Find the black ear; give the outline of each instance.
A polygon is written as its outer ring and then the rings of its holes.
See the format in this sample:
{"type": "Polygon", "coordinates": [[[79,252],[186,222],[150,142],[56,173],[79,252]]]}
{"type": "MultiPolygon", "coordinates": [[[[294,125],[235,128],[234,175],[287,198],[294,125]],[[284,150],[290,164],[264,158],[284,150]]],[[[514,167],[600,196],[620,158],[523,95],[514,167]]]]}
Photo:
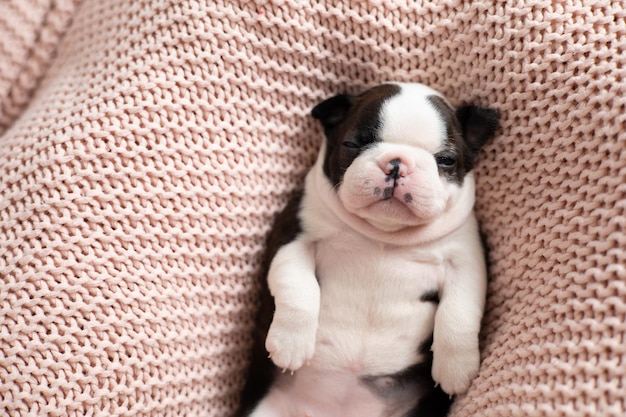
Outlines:
{"type": "Polygon", "coordinates": [[[353,96],[346,94],[340,94],[323,101],[314,107],[311,113],[313,117],[321,121],[322,125],[327,129],[335,126],[342,122],[353,102],[353,96]]]}
{"type": "Polygon", "coordinates": [[[491,109],[478,107],[477,106],[467,105],[457,109],[456,114],[461,126],[463,134],[463,138],[472,151],[476,154],[488,140],[492,138],[499,126],[499,116],[497,112],[491,109]]]}

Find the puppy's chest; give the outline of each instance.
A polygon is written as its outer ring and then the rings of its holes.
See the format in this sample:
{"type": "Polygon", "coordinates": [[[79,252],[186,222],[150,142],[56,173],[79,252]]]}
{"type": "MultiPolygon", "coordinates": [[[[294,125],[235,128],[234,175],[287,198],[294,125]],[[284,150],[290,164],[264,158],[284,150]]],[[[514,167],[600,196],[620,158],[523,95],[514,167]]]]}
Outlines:
{"type": "Polygon", "coordinates": [[[380,303],[419,300],[426,291],[436,291],[443,278],[444,264],[442,257],[427,250],[418,248],[384,246],[357,239],[343,238],[331,238],[320,241],[316,246],[316,274],[326,296],[344,296],[350,294],[352,298],[357,298],[361,301],[376,300],[380,303]]]}
{"type": "Polygon", "coordinates": [[[423,249],[415,248],[382,246],[366,241],[342,237],[319,241],[316,247],[316,274],[320,283],[321,293],[320,317],[315,361],[332,369],[347,369],[360,374],[382,374],[394,372],[421,360],[419,352],[420,344],[431,336],[436,306],[432,301],[433,295],[437,293],[444,276],[444,262],[439,256],[423,249]]]}

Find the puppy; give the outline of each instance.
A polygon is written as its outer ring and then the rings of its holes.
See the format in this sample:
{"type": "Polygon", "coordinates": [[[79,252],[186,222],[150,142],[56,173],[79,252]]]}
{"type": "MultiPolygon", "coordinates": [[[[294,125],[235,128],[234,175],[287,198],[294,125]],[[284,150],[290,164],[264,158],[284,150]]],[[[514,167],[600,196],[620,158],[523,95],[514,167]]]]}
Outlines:
{"type": "Polygon", "coordinates": [[[249,378],[243,392],[239,415],[254,417],[374,417],[441,416],[447,414],[451,396],[466,392],[479,367],[478,334],[485,301],[486,270],[477,224],[473,211],[475,186],[472,171],[479,150],[498,128],[497,112],[468,105],[455,111],[440,93],[422,84],[381,84],[357,96],[342,94],[325,100],[314,108],[311,115],[322,123],[326,137],[316,163],[306,178],[304,192],[297,195],[278,218],[268,244],[267,288],[264,292],[249,378]]]}

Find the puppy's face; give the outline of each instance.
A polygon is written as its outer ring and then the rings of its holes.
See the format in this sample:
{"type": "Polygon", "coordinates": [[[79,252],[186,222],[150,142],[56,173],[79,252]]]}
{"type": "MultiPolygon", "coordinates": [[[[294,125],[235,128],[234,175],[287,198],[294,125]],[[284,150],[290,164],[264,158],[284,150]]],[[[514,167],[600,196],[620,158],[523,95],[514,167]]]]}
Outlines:
{"type": "Polygon", "coordinates": [[[327,140],[323,162],[323,173],[336,191],[340,202],[346,210],[382,230],[393,231],[409,226],[420,226],[434,221],[459,201],[466,177],[473,166],[479,149],[494,133],[498,125],[498,117],[495,111],[469,106],[454,111],[439,93],[421,84],[385,84],[373,88],[357,96],[339,95],[322,102],[313,109],[312,115],[322,122],[327,140]]]}

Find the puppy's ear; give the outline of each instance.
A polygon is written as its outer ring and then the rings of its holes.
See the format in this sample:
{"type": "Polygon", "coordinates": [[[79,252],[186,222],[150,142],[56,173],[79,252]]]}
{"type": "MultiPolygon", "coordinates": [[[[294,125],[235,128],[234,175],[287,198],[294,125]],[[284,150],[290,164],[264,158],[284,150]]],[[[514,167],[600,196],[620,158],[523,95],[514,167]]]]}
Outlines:
{"type": "Polygon", "coordinates": [[[325,129],[331,128],[342,122],[346,116],[353,102],[353,96],[346,94],[340,94],[323,101],[314,107],[311,113],[314,118],[320,120],[325,129]]]}
{"type": "Polygon", "coordinates": [[[463,137],[465,141],[475,155],[488,140],[492,138],[499,126],[499,114],[495,111],[491,109],[478,107],[471,105],[467,105],[457,109],[456,114],[462,129],[463,137]]]}

